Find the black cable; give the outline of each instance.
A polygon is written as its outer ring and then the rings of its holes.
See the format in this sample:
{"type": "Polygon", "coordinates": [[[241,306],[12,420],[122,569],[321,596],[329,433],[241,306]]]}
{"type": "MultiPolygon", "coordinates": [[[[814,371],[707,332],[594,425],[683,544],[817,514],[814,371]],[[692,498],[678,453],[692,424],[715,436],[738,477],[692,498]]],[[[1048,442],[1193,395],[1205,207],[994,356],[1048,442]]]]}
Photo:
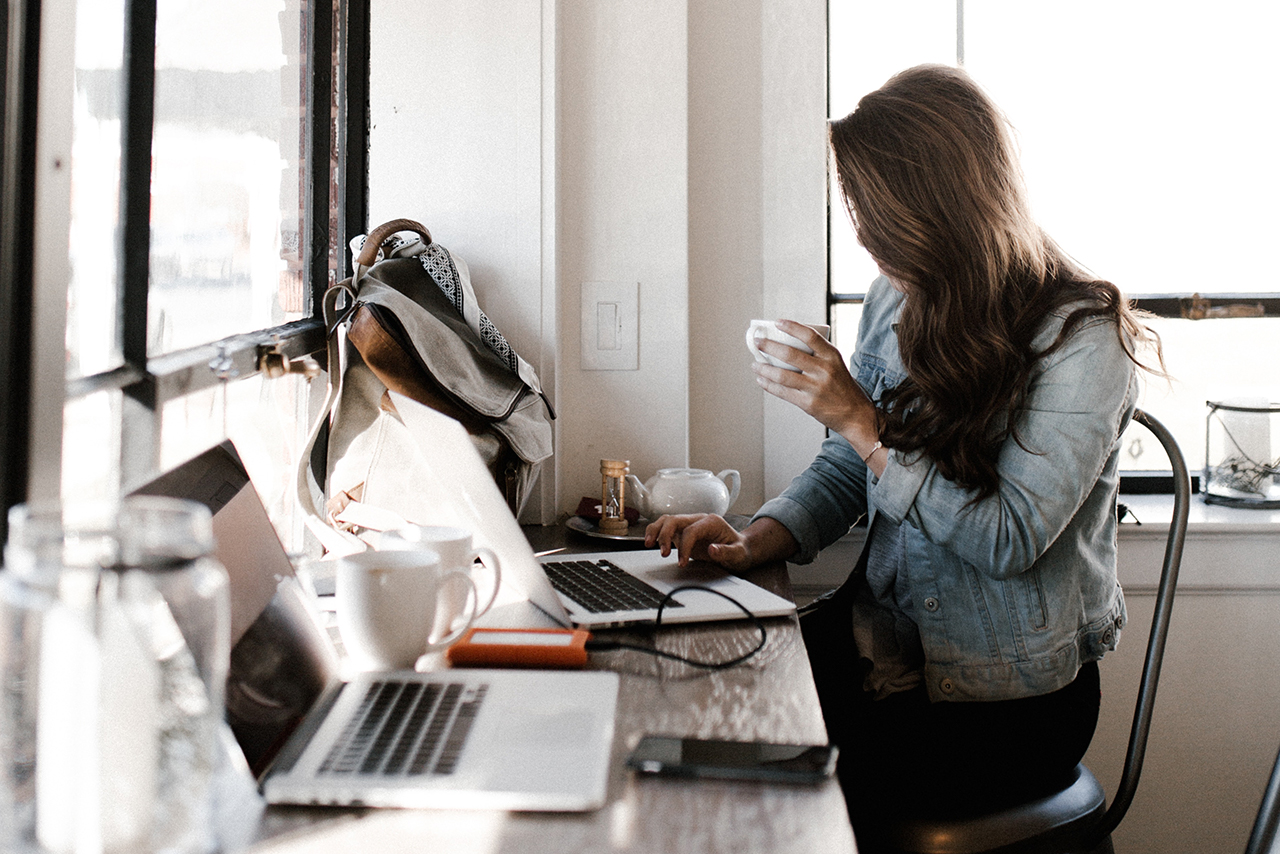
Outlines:
{"type": "Polygon", "coordinates": [[[759,643],[749,651],[732,659],[720,662],[702,662],[658,649],[617,641],[607,641],[597,640],[594,636],[586,641],[585,648],[589,651],[631,650],[641,652],[696,667],[712,670],[726,669],[745,662],[759,652],[766,643],[767,635],[765,627],[758,617],[734,598],[718,590],[700,585],[682,585],[674,588],[666,594],[658,605],[653,628],[661,626],[662,615],[666,606],[674,600],[675,594],[684,591],[702,591],[716,594],[727,600],[740,609],[760,632],[759,643]]]}

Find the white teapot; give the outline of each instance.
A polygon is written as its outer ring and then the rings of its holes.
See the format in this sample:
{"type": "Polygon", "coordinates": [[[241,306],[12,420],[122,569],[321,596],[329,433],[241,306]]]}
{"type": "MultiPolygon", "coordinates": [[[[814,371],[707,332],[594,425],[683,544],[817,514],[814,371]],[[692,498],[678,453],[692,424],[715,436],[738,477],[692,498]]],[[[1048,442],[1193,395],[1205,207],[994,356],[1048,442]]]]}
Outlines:
{"type": "Polygon", "coordinates": [[[740,476],[737,470],[725,470],[716,475],[707,470],[687,468],[665,468],[659,470],[645,485],[634,475],[627,475],[627,504],[633,506],[644,516],[652,520],[664,514],[697,513],[725,514],[740,492],[740,476]]]}

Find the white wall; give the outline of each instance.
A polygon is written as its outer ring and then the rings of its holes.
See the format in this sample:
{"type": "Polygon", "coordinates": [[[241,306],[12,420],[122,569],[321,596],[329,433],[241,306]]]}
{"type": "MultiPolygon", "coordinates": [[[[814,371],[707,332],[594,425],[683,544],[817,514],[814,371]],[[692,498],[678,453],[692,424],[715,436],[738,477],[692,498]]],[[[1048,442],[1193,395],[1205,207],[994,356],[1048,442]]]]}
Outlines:
{"type": "Polygon", "coordinates": [[[557,300],[561,321],[557,398],[561,416],[557,447],[561,510],[571,510],[583,495],[599,495],[601,458],[631,459],[633,471],[643,475],[659,465],[683,465],[689,453],[689,241],[688,24],[683,0],[658,0],[654,2],[579,2],[559,4],[557,56],[558,113],[557,184],[559,219],[557,300]],[[583,371],[580,365],[580,295],[583,282],[639,282],[639,371],[583,371]]]}
{"type": "MultiPolygon", "coordinates": [[[[468,263],[479,303],[520,354],[536,368],[545,387],[555,390],[555,352],[543,344],[555,340],[554,289],[547,280],[554,276],[554,257],[544,250],[544,243],[554,239],[554,193],[544,193],[543,160],[550,148],[544,138],[544,108],[555,103],[543,93],[544,19],[541,0],[512,0],[503,3],[402,0],[372,0],[369,205],[371,225],[402,216],[418,220],[430,230],[434,239],[468,263]]],[[[536,495],[529,506],[536,519],[544,502],[536,495]]]]}
{"type": "Polygon", "coordinates": [[[822,319],[825,312],[825,4],[820,0],[515,0],[505,3],[373,0],[370,190],[371,220],[419,217],[439,241],[468,260],[482,305],[523,356],[535,365],[557,408],[556,457],[543,479],[545,490],[531,517],[548,523],[599,490],[599,459],[626,457],[643,480],[661,466],[740,469],[744,491],[734,510],[748,513],[809,463],[822,430],[799,412],[764,396],[753,382],[742,334],[752,316],[822,319]],[[640,297],[639,370],[587,371],[580,366],[580,295],[583,282],[638,282],[640,297]]]}
{"type": "Polygon", "coordinates": [[[822,427],[795,408],[759,391],[744,346],[744,331],[753,317],[826,321],[826,9],[823,0],[705,0],[689,4],[690,138],[690,249],[691,465],[708,469],[739,468],[745,476],[738,511],[750,512],[784,488],[811,460],[823,435],[822,427]]]}

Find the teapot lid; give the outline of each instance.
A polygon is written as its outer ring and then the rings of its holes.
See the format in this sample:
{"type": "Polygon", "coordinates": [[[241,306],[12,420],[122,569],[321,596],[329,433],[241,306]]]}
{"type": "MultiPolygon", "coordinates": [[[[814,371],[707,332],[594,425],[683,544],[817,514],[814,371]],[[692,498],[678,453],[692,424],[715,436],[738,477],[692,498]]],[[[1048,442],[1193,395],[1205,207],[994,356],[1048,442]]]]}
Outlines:
{"type": "Polygon", "coordinates": [[[713,474],[708,470],[693,468],[673,467],[660,469],[656,472],[660,476],[667,476],[691,478],[709,476],[713,474]]]}

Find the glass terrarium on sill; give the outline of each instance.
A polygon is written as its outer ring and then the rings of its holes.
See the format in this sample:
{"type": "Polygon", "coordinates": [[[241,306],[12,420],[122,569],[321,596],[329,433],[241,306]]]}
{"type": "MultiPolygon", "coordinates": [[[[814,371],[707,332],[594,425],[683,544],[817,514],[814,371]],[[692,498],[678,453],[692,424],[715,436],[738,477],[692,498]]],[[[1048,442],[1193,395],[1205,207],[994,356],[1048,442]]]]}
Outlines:
{"type": "Polygon", "coordinates": [[[1201,489],[1207,503],[1239,507],[1274,509],[1280,507],[1280,404],[1259,400],[1208,401],[1205,466],[1201,489]]]}

